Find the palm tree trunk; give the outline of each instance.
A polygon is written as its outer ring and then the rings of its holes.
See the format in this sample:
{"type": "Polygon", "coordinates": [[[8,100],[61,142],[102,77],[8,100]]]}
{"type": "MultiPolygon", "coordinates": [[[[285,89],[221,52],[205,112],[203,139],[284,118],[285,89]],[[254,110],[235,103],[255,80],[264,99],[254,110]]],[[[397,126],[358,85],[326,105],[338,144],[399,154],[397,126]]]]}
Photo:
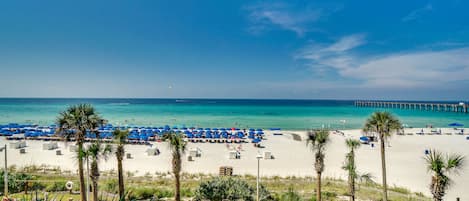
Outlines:
{"type": "Polygon", "coordinates": [[[355,156],[353,148],[352,147],[350,163],[353,171],[349,172],[350,191],[350,199],[351,201],[355,201],[355,184],[356,174],[355,161],[355,156]]]}
{"type": "Polygon", "coordinates": [[[98,183],[97,178],[93,178],[92,180],[93,196],[93,200],[95,201],[99,201],[98,196],[98,183]]]}
{"type": "Polygon", "coordinates": [[[91,164],[91,177],[92,183],[93,197],[93,201],[98,201],[98,189],[99,171],[98,162],[96,158],[94,158],[91,164]]]}
{"type": "Polygon", "coordinates": [[[78,142],[78,170],[79,174],[80,190],[80,195],[81,201],[86,201],[86,189],[84,175],[83,162],[83,158],[81,155],[83,151],[83,144],[82,142],[78,142]]]}
{"type": "Polygon", "coordinates": [[[321,201],[321,184],[322,186],[321,181],[321,172],[317,172],[317,186],[316,199],[317,201],[321,201]]]}
{"type": "Polygon", "coordinates": [[[387,201],[388,199],[387,192],[387,188],[386,171],[385,153],[385,145],[384,134],[380,134],[380,138],[381,153],[382,171],[382,176],[383,194],[383,201],[387,201]]]}
{"type": "Polygon", "coordinates": [[[350,199],[351,201],[355,201],[355,179],[353,176],[351,179],[351,185],[350,187],[351,191],[351,195],[350,199]]]}
{"type": "Polygon", "coordinates": [[[117,160],[118,166],[118,179],[119,197],[119,201],[123,200],[124,198],[124,183],[123,172],[122,161],[122,157],[116,157],[119,159],[117,160]]]}
{"type": "Polygon", "coordinates": [[[180,201],[180,177],[179,172],[177,173],[175,173],[175,190],[176,188],[175,197],[175,201],[180,201]]]}

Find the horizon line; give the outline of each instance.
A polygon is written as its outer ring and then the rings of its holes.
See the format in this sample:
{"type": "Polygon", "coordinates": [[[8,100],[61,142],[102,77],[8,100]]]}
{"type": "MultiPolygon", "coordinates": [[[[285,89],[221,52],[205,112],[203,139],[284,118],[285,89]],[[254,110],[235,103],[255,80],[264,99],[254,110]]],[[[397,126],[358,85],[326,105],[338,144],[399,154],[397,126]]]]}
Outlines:
{"type": "Polygon", "coordinates": [[[164,98],[154,97],[99,97],[0,97],[0,99],[147,99],[174,100],[181,99],[204,100],[214,100],[212,99],[221,100],[287,100],[312,101],[316,100],[333,101],[422,101],[426,102],[433,101],[456,102],[469,102],[469,100],[459,100],[449,99],[445,100],[437,99],[405,99],[375,99],[365,98],[367,99],[359,98],[354,99],[346,98],[233,98],[235,97],[227,98],[221,98],[209,97],[205,98],[195,97],[170,97],[172,98],[166,97],[164,98]]]}

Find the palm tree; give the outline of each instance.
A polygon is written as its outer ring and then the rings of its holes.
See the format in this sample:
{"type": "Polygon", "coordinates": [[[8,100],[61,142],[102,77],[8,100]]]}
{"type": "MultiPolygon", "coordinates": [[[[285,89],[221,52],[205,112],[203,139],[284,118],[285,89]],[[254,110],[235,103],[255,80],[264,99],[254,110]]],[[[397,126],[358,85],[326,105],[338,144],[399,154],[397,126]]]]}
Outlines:
{"type": "Polygon", "coordinates": [[[101,159],[103,159],[107,160],[108,155],[111,153],[111,146],[109,145],[102,146],[98,139],[88,147],[89,148],[85,150],[85,156],[89,161],[91,158],[91,167],[90,176],[92,183],[93,199],[94,201],[98,201],[98,182],[100,174],[99,171],[98,163],[99,163],[101,159]]]}
{"type": "Polygon", "coordinates": [[[115,153],[117,161],[118,177],[119,196],[120,200],[124,198],[124,185],[123,170],[122,163],[125,152],[124,147],[125,144],[128,136],[128,131],[115,130],[113,133],[114,138],[117,145],[117,147],[115,153]]]}
{"type": "Polygon", "coordinates": [[[77,152],[78,168],[80,187],[80,193],[81,201],[86,201],[86,189],[84,176],[83,161],[85,155],[83,147],[86,131],[94,131],[104,120],[98,115],[93,106],[89,104],[79,104],[77,105],[73,105],[69,107],[64,111],[60,113],[56,121],[58,125],[58,133],[65,137],[74,137],[78,148],[77,152]]]}
{"type": "Polygon", "coordinates": [[[346,142],[347,147],[349,148],[350,152],[346,154],[346,159],[345,164],[343,167],[344,170],[348,171],[348,179],[349,187],[350,201],[355,201],[355,182],[358,178],[358,174],[356,170],[355,157],[355,150],[361,145],[359,141],[354,139],[347,139],[346,142]]]}
{"type": "Polygon", "coordinates": [[[180,201],[180,176],[182,161],[182,156],[185,152],[187,147],[186,148],[186,143],[183,139],[181,135],[175,132],[171,131],[167,133],[163,136],[163,140],[168,140],[168,144],[171,151],[172,157],[172,170],[175,177],[175,201],[180,201]]]}
{"type": "Polygon", "coordinates": [[[388,201],[387,190],[386,170],[385,153],[385,142],[392,132],[397,131],[401,128],[401,124],[399,120],[390,113],[388,112],[374,112],[367,120],[363,130],[366,132],[374,132],[378,134],[380,141],[381,160],[382,166],[382,171],[383,193],[383,201],[388,201]]]}
{"type": "Polygon", "coordinates": [[[450,155],[444,155],[440,152],[435,150],[431,150],[425,158],[427,165],[428,170],[433,173],[431,181],[430,188],[434,201],[442,201],[446,191],[451,184],[451,180],[447,175],[451,173],[462,169],[465,163],[465,157],[461,155],[454,154],[450,155]]]}
{"type": "Polygon", "coordinates": [[[322,130],[312,131],[308,132],[307,146],[308,145],[309,145],[314,153],[315,157],[315,165],[314,163],[316,174],[317,172],[317,190],[316,194],[317,198],[316,201],[321,201],[321,175],[324,170],[324,166],[325,150],[327,144],[329,140],[329,131],[324,129],[322,130]]]}

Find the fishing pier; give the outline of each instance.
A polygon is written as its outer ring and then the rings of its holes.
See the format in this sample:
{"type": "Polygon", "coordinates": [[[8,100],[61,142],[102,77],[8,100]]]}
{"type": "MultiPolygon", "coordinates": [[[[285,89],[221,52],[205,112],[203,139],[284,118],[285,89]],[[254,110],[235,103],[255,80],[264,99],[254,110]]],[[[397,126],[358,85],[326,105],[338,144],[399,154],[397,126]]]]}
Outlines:
{"type": "Polygon", "coordinates": [[[468,113],[469,105],[462,102],[458,104],[454,103],[441,103],[419,102],[406,102],[386,101],[355,101],[354,104],[357,107],[368,107],[385,108],[408,109],[421,110],[432,111],[453,112],[464,113],[468,113]]]}

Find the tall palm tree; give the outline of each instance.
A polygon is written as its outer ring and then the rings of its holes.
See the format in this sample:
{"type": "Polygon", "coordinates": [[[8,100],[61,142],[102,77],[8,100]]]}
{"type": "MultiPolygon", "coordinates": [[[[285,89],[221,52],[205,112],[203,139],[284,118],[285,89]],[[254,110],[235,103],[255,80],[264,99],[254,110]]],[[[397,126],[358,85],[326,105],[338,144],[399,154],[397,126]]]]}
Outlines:
{"type": "Polygon", "coordinates": [[[121,201],[124,197],[125,193],[124,187],[123,168],[122,162],[124,157],[125,151],[124,147],[128,136],[129,135],[128,131],[115,130],[113,133],[114,138],[117,145],[117,147],[115,153],[117,161],[118,177],[118,178],[119,197],[121,201]]]}
{"type": "Polygon", "coordinates": [[[86,189],[84,176],[83,161],[85,155],[83,147],[86,131],[93,131],[104,121],[97,113],[92,105],[88,104],[79,104],[77,105],[73,105],[69,107],[65,110],[61,112],[57,118],[56,122],[58,125],[58,133],[66,137],[72,137],[75,139],[78,150],[77,151],[78,169],[80,185],[80,193],[81,201],[86,201],[86,189]]]}
{"type": "Polygon", "coordinates": [[[187,149],[186,144],[181,135],[173,131],[170,131],[163,136],[163,139],[168,141],[168,144],[171,151],[172,157],[172,170],[175,177],[175,201],[180,201],[180,175],[182,163],[182,157],[186,150],[187,149]]]}
{"type": "Polygon", "coordinates": [[[317,190],[316,195],[317,201],[321,201],[321,176],[325,166],[324,163],[326,146],[329,141],[329,132],[330,131],[322,129],[324,130],[308,131],[307,145],[309,145],[314,153],[315,157],[315,165],[314,163],[316,174],[317,172],[317,190]]]}
{"type": "Polygon", "coordinates": [[[98,165],[101,159],[103,159],[107,160],[108,155],[111,153],[111,146],[109,145],[101,145],[101,143],[97,140],[91,144],[85,152],[85,156],[87,157],[87,161],[91,159],[91,170],[90,177],[92,182],[93,200],[95,201],[99,201],[98,198],[98,183],[100,174],[98,165]]]}
{"type": "Polygon", "coordinates": [[[344,170],[348,171],[348,179],[349,187],[350,201],[355,201],[355,182],[358,178],[358,174],[356,170],[355,155],[355,150],[361,145],[359,141],[354,139],[346,139],[346,144],[350,152],[346,154],[346,159],[345,164],[343,167],[344,170]]]}
{"type": "Polygon", "coordinates": [[[382,165],[382,169],[383,201],[388,201],[387,190],[386,170],[385,151],[385,142],[390,136],[393,132],[397,132],[401,128],[401,124],[399,120],[390,113],[388,112],[375,112],[367,119],[363,129],[366,132],[374,132],[378,134],[380,141],[381,161],[382,165]]]}
{"type": "Polygon", "coordinates": [[[435,150],[431,150],[429,154],[425,158],[427,165],[428,170],[433,174],[431,179],[430,190],[433,196],[434,201],[442,201],[446,191],[451,184],[451,180],[447,175],[451,173],[462,169],[465,163],[465,157],[461,155],[454,154],[448,155],[444,155],[440,152],[435,150]]]}

